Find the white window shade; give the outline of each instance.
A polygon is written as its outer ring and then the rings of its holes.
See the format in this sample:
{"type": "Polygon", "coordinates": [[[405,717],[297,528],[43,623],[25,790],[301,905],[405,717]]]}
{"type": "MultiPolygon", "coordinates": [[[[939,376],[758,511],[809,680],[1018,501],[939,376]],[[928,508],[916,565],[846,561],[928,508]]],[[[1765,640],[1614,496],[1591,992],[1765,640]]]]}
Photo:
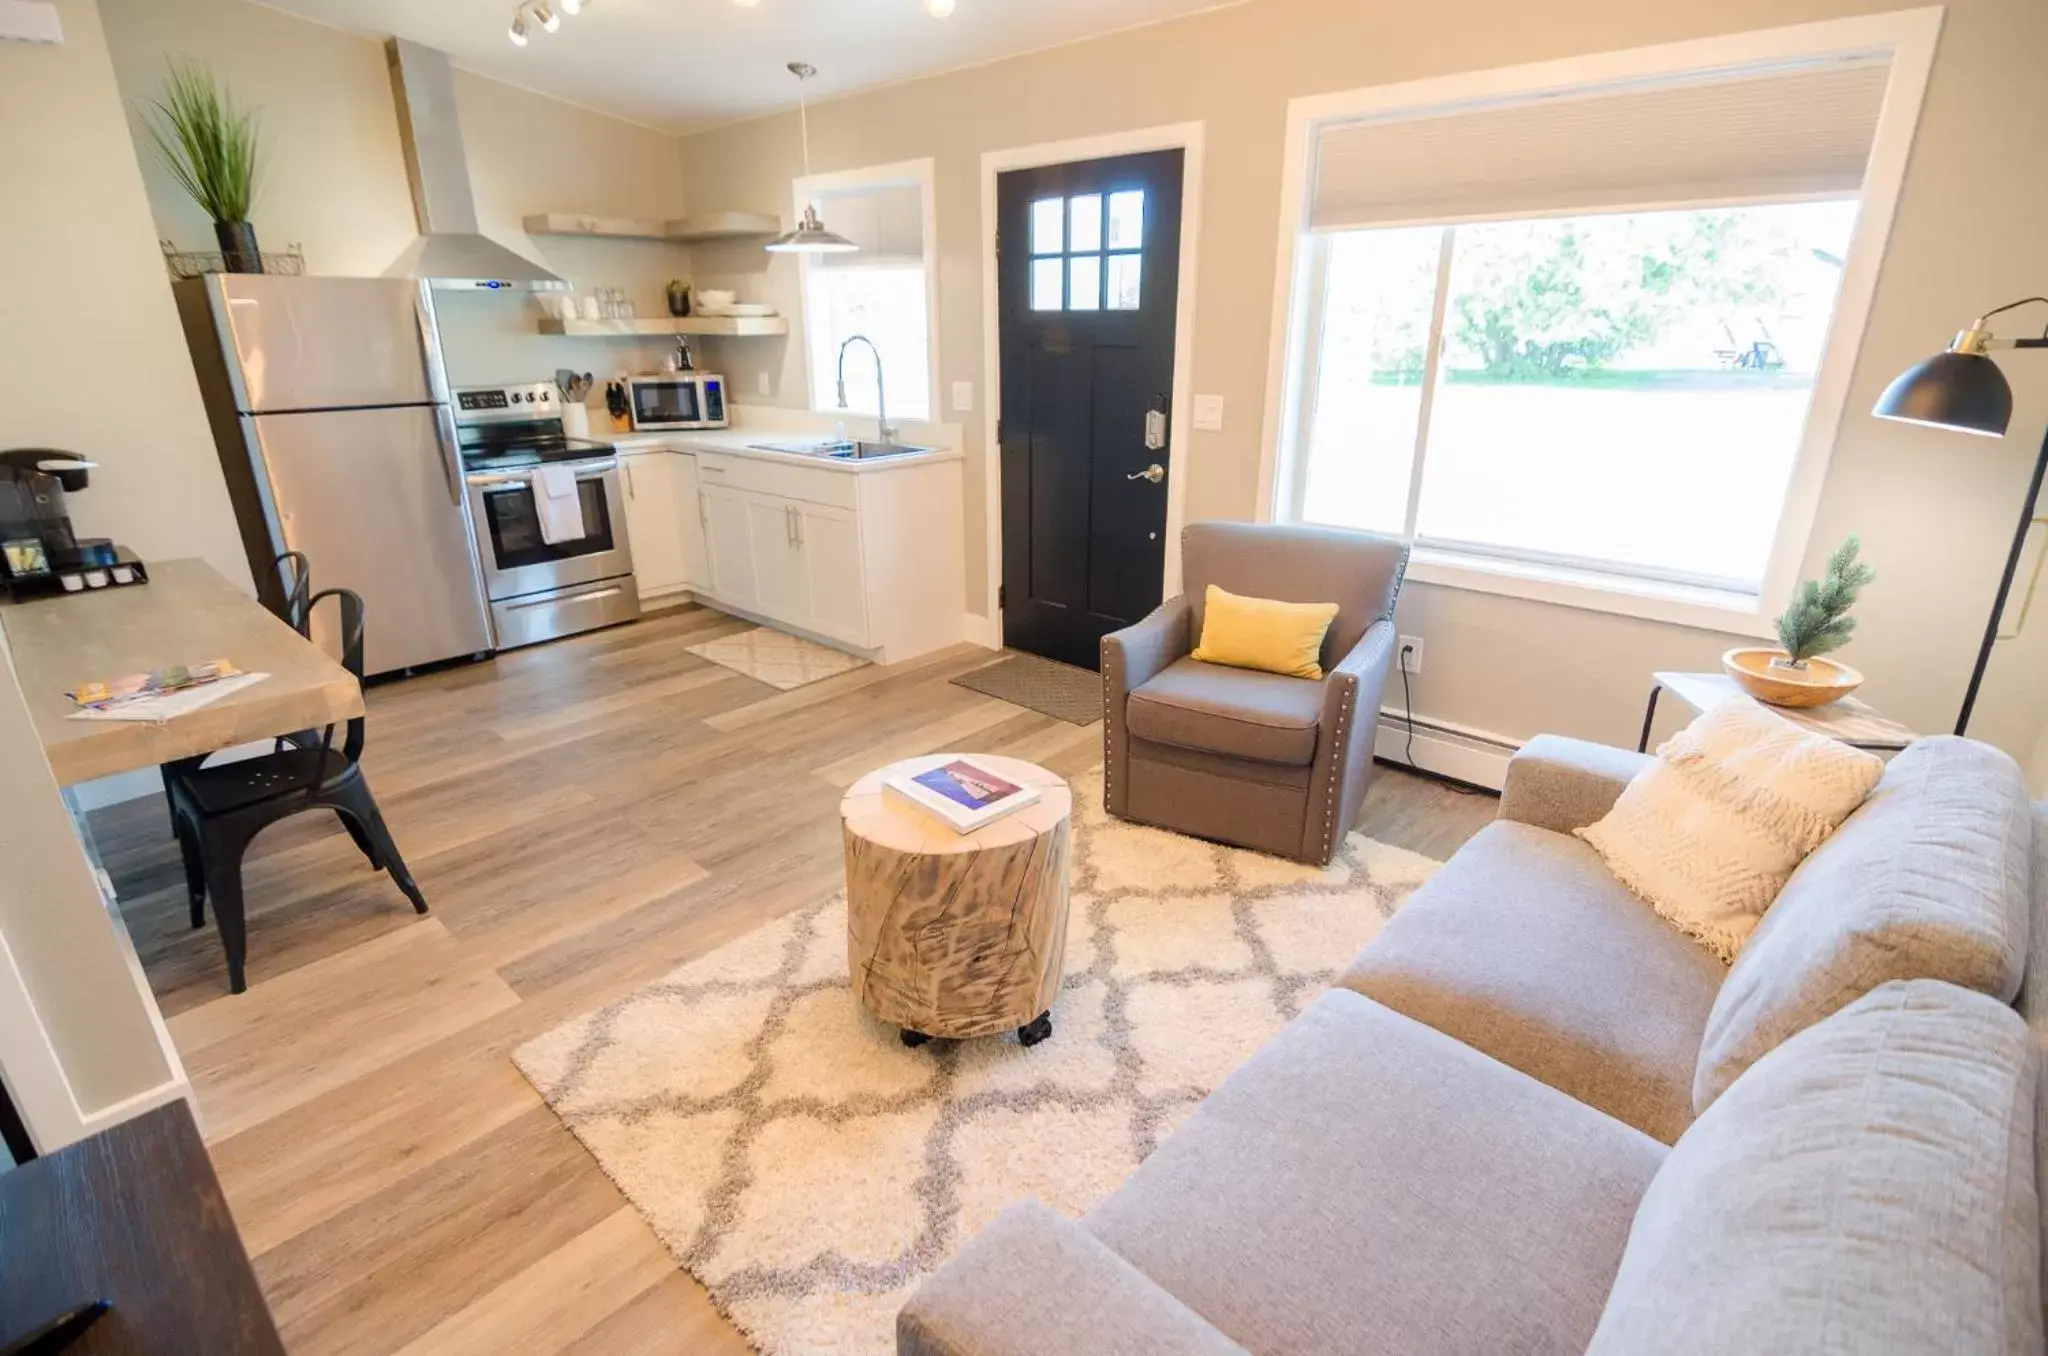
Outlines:
{"type": "Polygon", "coordinates": [[[1696,76],[1653,84],[1342,124],[1319,133],[1309,225],[1319,232],[1418,222],[1446,223],[1504,216],[1535,216],[1594,208],[1722,202],[1790,195],[1853,193],[1861,187],[1891,67],[1883,58],[1858,58],[1770,71],[1696,76]]]}
{"type": "Polygon", "coordinates": [[[826,227],[859,246],[855,253],[817,255],[811,260],[814,266],[828,268],[884,267],[922,267],[924,261],[922,193],[916,185],[895,185],[818,193],[814,201],[826,227]]]}

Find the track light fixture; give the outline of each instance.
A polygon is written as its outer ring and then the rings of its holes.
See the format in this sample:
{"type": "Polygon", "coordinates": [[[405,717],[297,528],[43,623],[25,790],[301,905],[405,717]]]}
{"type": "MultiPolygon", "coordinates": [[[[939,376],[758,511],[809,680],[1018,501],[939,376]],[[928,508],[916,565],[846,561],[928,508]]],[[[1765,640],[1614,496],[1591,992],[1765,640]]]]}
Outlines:
{"type": "Polygon", "coordinates": [[[575,16],[584,12],[591,0],[521,0],[515,8],[508,35],[513,45],[523,47],[528,45],[532,26],[537,24],[542,31],[552,34],[560,29],[563,15],[575,16]]]}

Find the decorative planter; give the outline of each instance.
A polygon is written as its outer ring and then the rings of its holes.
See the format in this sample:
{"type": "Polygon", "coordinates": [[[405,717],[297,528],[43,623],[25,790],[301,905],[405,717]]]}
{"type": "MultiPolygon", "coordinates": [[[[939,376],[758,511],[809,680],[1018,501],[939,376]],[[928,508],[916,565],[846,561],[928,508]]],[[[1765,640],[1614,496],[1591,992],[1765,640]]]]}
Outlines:
{"type": "Polygon", "coordinates": [[[246,221],[215,221],[214,228],[222,256],[224,271],[232,273],[263,273],[264,267],[253,224],[246,221]]]}
{"type": "Polygon", "coordinates": [[[1847,696],[1863,683],[1863,676],[1855,669],[1835,661],[1816,657],[1795,666],[1784,649],[1759,647],[1730,649],[1721,658],[1726,673],[1752,696],[1767,704],[1796,708],[1818,707],[1847,696]]]}
{"type": "Polygon", "coordinates": [[[688,317],[691,313],[691,299],[689,286],[679,281],[673,281],[668,285],[666,293],[668,310],[673,317],[681,318],[688,317]]]}

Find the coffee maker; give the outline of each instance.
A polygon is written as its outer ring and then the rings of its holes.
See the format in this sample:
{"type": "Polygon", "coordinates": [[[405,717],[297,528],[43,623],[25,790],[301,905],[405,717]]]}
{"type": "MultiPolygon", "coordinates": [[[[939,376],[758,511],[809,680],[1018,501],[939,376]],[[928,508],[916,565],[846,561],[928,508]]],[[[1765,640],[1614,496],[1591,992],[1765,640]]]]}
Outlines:
{"type": "Polygon", "coordinates": [[[55,449],[27,448],[0,452],[0,594],[17,599],[55,593],[78,593],[147,582],[146,568],[132,553],[106,539],[77,537],[70,519],[66,494],[87,489],[94,463],[76,454],[55,449]]]}

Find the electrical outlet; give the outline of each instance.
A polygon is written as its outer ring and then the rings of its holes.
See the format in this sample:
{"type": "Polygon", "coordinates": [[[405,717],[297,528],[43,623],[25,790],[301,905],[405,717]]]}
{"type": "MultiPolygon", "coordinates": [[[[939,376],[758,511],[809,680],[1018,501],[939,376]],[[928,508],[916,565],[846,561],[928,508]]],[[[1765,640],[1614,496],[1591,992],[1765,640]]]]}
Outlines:
{"type": "Polygon", "coordinates": [[[757,389],[759,395],[766,396],[772,395],[771,373],[764,369],[759,372],[757,378],[757,389]]]}
{"type": "Polygon", "coordinates": [[[951,403],[953,412],[970,413],[974,408],[974,387],[971,382],[957,381],[952,384],[951,403]]]}
{"type": "Polygon", "coordinates": [[[1400,635],[1398,639],[1397,646],[1403,671],[1413,675],[1419,675],[1423,669],[1424,640],[1418,636],[1400,635]]]}

